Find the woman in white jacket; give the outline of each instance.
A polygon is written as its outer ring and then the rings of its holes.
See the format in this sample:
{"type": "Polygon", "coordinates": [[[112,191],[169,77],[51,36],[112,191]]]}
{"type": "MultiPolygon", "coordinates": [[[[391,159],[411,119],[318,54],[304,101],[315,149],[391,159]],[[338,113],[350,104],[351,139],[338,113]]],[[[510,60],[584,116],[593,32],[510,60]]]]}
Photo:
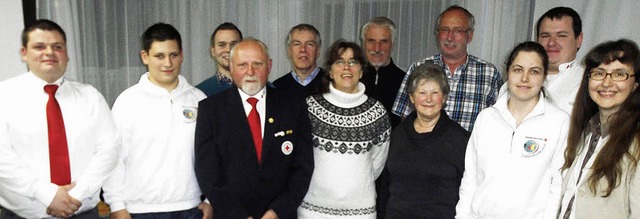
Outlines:
{"type": "Polygon", "coordinates": [[[640,173],[637,168],[640,157],[640,90],[638,86],[640,79],[637,74],[640,70],[640,50],[635,42],[624,39],[602,43],[593,48],[585,57],[585,69],[572,114],[571,125],[563,170],[562,203],[560,207],[560,218],[566,219],[583,218],[640,218],[640,173]]]}
{"type": "Polygon", "coordinates": [[[459,193],[460,199],[456,207],[456,218],[552,218],[556,216],[561,182],[559,170],[563,163],[563,153],[566,146],[569,118],[567,114],[546,100],[542,89],[548,66],[548,57],[543,47],[535,42],[524,42],[515,47],[507,61],[507,77],[508,95],[501,96],[494,106],[484,109],[477,117],[473,131],[467,147],[465,159],[465,168],[459,193]]]}

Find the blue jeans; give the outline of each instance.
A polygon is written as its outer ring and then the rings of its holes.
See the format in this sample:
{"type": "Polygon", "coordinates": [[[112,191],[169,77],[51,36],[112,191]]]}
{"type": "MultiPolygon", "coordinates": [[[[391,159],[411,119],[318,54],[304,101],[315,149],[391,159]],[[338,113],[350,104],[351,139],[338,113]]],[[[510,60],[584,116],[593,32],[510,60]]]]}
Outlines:
{"type": "Polygon", "coordinates": [[[180,211],[167,212],[151,213],[131,214],[132,219],[201,219],[203,216],[202,211],[196,207],[191,209],[180,211]]]}

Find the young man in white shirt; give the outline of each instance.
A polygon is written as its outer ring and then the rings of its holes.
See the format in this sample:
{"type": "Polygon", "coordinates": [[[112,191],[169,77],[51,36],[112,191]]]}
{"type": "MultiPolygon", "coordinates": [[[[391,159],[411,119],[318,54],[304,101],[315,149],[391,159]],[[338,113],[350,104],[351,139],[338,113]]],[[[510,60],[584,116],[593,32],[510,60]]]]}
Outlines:
{"type": "Polygon", "coordinates": [[[194,136],[198,102],[206,97],[202,92],[188,83],[180,73],[183,56],[180,34],[172,25],[161,23],[157,23],[148,28],[143,34],[143,49],[140,56],[149,71],[141,76],[139,83],[124,91],[116,100],[112,109],[115,122],[122,136],[123,148],[117,168],[104,187],[104,196],[112,211],[111,218],[211,218],[212,208],[208,203],[200,201],[201,193],[194,173],[194,136]]]}
{"type": "Polygon", "coordinates": [[[0,161],[0,201],[1,211],[0,218],[44,218],[51,217],[74,218],[98,218],[97,206],[101,186],[116,166],[120,145],[118,134],[104,97],[92,86],[74,81],[64,77],[69,59],[66,46],[66,35],[60,26],[51,20],[36,20],[22,32],[21,58],[28,66],[30,72],[0,82],[0,101],[3,105],[0,109],[0,150],[2,154],[0,161]]]}

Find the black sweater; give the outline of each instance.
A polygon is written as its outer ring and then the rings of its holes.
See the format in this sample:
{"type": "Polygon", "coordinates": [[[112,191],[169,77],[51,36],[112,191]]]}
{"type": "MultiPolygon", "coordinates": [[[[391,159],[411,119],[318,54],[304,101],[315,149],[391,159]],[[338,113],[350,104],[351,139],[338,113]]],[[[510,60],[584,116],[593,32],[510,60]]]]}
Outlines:
{"type": "Polygon", "coordinates": [[[445,112],[441,110],[441,115],[432,132],[426,133],[417,133],[414,128],[413,123],[416,118],[416,111],[409,115],[392,134],[386,169],[389,181],[388,186],[389,197],[386,210],[386,218],[455,218],[455,208],[459,198],[459,189],[464,170],[464,157],[470,133],[449,118],[445,112]]]}

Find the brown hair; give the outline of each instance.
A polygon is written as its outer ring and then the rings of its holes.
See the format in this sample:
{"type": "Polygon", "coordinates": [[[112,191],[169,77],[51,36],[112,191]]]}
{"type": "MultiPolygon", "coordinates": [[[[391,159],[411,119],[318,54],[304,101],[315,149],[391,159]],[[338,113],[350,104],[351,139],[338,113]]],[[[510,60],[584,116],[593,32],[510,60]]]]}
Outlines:
{"type": "MultiPolygon", "coordinates": [[[[592,192],[596,193],[598,182],[601,178],[605,178],[608,184],[603,197],[609,196],[614,188],[618,186],[622,170],[622,160],[625,156],[632,161],[631,171],[635,171],[640,155],[640,149],[637,142],[640,142],[640,89],[636,89],[631,92],[618,111],[611,115],[609,119],[609,127],[616,127],[609,129],[609,138],[594,160],[590,177],[588,179],[589,186],[592,192]]],[[[635,73],[640,72],[640,59],[638,46],[633,41],[623,39],[616,41],[610,41],[599,44],[588,53],[585,58],[585,69],[580,87],[573,108],[568,138],[568,144],[565,153],[565,162],[562,169],[570,168],[584,144],[584,140],[588,133],[587,127],[590,119],[599,112],[598,106],[591,98],[588,91],[589,73],[593,68],[616,61],[632,66],[635,73]]],[[[628,78],[638,84],[640,79],[638,76],[628,78]]]]}
{"type": "MultiPolygon", "coordinates": [[[[330,70],[333,63],[340,59],[342,54],[347,50],[345,49],[351,49],[353,53],[354,58],[360,65],[363,70],[364,75],[364,70],[367,66],[367,61],[364,53],[361,47],[356,43],[347,41],[343,39],[338,39],[340,40],[335,41],[329,49],[329,51],[326,55],[325,68],[330,70]]],[[[327,72],[322,79],[322,93],[329,93],[329,85],[331,82],[330,76],[331,72],[327,72]]]]}
{"type": "Polygon", "coordinates": [[[44,19],[40,19],[38,20],[37,20],[32,24],[27,27],[22,31],[21,36],[22,47],[27,47],[28,42],[30,33],[35,30],[38,29],[46,31],[56,31],[60,33],[61,34],[64,41],[66,44],[66,35],[63,29],[56,23],[50,20],[44,19]]]}

